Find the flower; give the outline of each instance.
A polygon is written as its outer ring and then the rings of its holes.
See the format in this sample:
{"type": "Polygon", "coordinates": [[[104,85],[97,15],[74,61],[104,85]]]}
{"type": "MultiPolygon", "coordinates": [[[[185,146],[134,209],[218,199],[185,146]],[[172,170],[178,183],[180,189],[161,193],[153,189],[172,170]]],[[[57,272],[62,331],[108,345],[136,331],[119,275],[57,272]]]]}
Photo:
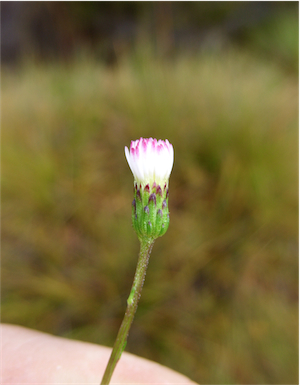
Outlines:
{"type": "Polygon", "coordinates": [[[129,165],[134,176],[135,181],[139,184],[144,187],[148,184],[152,186],[154,182],[158,185],[163,186],[167,183],[173,166],[174,156],[174,152],[172,144],[170,144],[168,140],[158,140],[151,138],[147,139],[141,138],[138,140],[132,141],[130,147],[130,152],[126,146],[125,149],[125,154],[129,165]]]}
{"type": "Polygon", "coordinates": [[[130,151],[125,146],[125,154],[130,168],[134,176],[134,199],[132,203],[132,218],[133,226],[139,238],[142,239],[146,237],[153,240],[162,235],[167,231],[169,224],[168,200],[169,196],[169,177],[173,166],[174,158],[174,152],[172,144],[167,140],[158,140],[151,138],[147,139],[141,138],[138,140],[132,141],[130,147],[130,151]]]}

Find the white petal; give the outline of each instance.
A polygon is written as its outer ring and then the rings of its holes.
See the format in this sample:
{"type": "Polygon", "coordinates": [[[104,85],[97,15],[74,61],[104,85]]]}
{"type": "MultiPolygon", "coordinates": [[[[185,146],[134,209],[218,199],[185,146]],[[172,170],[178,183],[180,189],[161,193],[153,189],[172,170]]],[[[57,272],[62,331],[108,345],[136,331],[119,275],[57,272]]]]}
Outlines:
{"type": "Polygon", "coordinates": [[[174,160],[174,152],[173,147],[168,140],[158,140],[151,138],[147,139],[141,138],[138,140],[131,142],[130,151],[125,145],[125,155],[136,182],[143,184],[141,185],[151,184],[155,182],[162,185],[167,183],[172,169],[174,160]]]}

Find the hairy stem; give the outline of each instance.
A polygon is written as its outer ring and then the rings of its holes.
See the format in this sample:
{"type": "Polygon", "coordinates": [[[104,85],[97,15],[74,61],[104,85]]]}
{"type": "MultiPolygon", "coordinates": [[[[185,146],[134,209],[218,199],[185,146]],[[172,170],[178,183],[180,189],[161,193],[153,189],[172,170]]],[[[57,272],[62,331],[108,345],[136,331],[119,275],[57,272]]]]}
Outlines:
{"type": "Polygon", "coordinates": [[[132,323],[138,304],[144,282],[149,259],[152,248],[154,241],[153,239],[145,238],[140,240],[140,252],[139,256],[136,270],[133,283],[130,294],[127,300],[127,308],[121,325],[108,363],[100,385],[109,385],[112,375],[117,364],[125,347],[130,327],[132,323]]]}

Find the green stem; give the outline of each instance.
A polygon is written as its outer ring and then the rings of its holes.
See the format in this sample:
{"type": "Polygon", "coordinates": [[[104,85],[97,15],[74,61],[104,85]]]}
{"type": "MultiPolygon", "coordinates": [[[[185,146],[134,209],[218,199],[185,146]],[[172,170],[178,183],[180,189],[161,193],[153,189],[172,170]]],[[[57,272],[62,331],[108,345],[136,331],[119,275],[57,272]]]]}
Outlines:
{"type": "Polygon", "coordinates": [[[145,238],[140,240],[140,252],[139,256],[136,270],[133,283],[130,294],[127,300],[127,308],[114,345],[111,355],[104,374],[100,385],[108,385],[110,381],[115,368],[125,348],[129,330],[133,320],[138,304],[144,282],[149,259],[152,248],[154,241],[152,238],[145,238]]]}

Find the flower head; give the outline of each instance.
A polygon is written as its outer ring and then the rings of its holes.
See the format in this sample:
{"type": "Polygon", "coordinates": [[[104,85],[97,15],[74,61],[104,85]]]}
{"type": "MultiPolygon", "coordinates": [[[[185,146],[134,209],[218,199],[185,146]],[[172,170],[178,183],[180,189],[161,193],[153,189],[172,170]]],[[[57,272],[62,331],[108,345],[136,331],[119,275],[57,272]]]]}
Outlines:
{"type": "Polygon", "coordinates": [[[158,140],[151,138],[147,139],[141,138],[139,140],[131,141],[130,150],[125,146],[125,154],[129,165],[134,176],[135,181],[142,186],[146,186],[147,184],[151,187],[154,182],[158,185],[163,186],[168,183],[168,180],[173,166],[174,156],[174,152],[172,144],[170,144],[168,140],[158,140]]]}
{"type": "Polygon", "coordinates": [[[168,140],[158,140],[151,138],[147,139],[142,138],[131,142],[130,151],[125,146],[125,155],[134,177],[134,199],[132,203],[132,218],[133,226],[139,238],[155,239],[163,235],[167,231],[169,224],[169,217],[168,204],[169,192],[168,187],[169,177],[173,166],[174,156],[174,152],[173,147],[168,140]]]}

